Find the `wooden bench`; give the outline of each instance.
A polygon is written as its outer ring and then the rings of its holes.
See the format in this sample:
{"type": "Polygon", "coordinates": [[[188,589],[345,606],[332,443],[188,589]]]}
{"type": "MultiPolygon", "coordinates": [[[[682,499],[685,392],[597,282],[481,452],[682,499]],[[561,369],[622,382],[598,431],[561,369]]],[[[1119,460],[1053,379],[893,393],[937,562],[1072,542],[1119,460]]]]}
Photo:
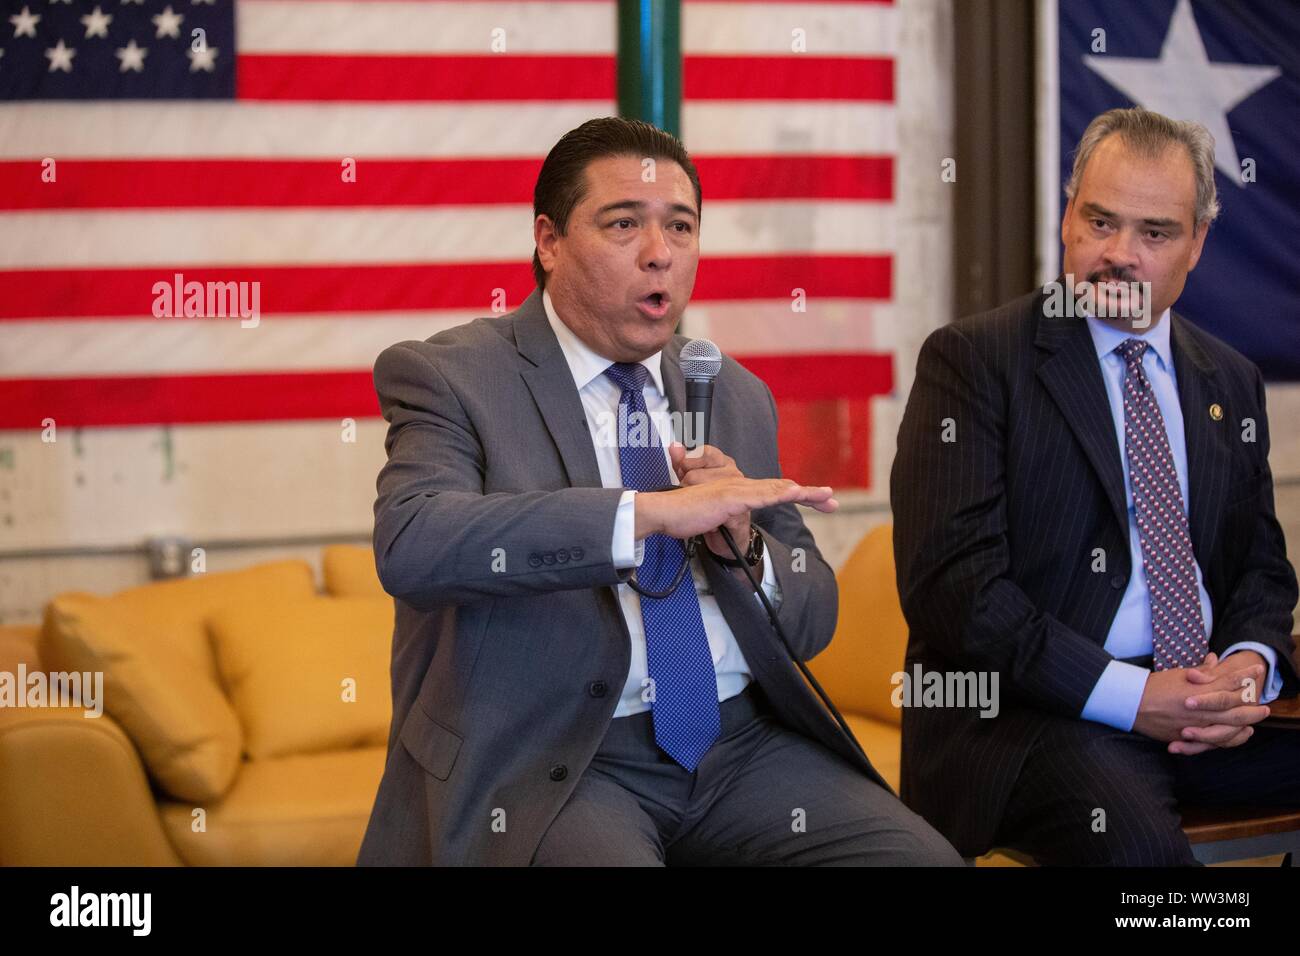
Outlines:
{"type": "MultiPolygon", "coordinates": [[[[1285,855],[1286,865],[1295,866],[1300,855],[1300,807],[1214,806],[1184,805],[1179,808],[1182,819],[1182,828],[1189,840],[1195,858],[1204,865],[1279,855],[1285,855]]],[[[1273,701],[1267,723],[1300,735],[1300,697],[1273,701]]],[[[1022,865],[1034,866],[1034,860],[1026,854],[1009,848],[995,847],[994,851],[1022,865]]],[[[966,857],[967,865],[975,865],[975,857],[966,857]]]]}

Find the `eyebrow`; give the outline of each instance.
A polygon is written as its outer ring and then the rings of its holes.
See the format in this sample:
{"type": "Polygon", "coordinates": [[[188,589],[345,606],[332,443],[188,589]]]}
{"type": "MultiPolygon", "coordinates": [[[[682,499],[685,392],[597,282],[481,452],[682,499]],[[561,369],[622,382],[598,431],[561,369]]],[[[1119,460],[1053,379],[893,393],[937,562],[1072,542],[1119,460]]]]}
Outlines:
{"type": "MultiPolygon", "coordinates": [[[[1168,218],[1145,218],[1140,221],[1145,225],[1168,228],[1176,228],[1182,225],[1180,221],[1168,218]]],[[[1093,213],[1111,219],[1117,220],[1121,218],[1119,215],[1092,202],[1086,202],[1083,207],[1084,212],[1093,213]]]]}
{"type": "MultiPolygon", "coordinates": [[[[599,208],[595,213],[598,217],[615,210],[622,209],[629,209],[640,212],[647,208],[648,204],[642,201],[636,201],[628,199],[607,204],[599,208]]],[[[681,203],[673,203],[668,206],[671,211],[687,214],[698,220],[698,215],[693,208],[681,203]]]]}

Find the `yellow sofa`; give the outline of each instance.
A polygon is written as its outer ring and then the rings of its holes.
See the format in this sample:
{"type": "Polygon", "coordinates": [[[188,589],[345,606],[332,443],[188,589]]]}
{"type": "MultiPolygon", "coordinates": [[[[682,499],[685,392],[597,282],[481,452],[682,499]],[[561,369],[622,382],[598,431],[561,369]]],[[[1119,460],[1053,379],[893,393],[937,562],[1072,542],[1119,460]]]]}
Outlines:
{"type": "Polygon", "coordinates": [[[81,698],[61,706],[0,706],[0,865],[353,865],[382,771],[391,709],[388,673],[393,607],[377,581],[369,548],[340,546],[324,550],[326,592],[318,595],[309,564],[287,561],[145,585],[107,598],[70,591],[49,602],[42,627],[0,627],[0,672],[102,673],[101,716],[93,716],[93,676],[81,698]]]}

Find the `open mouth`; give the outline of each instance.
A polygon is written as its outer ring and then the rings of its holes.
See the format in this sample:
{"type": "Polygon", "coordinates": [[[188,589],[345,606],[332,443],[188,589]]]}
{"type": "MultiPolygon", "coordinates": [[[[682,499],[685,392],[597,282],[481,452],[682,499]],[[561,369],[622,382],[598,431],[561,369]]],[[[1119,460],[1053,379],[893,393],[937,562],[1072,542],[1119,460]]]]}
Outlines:
{"type": "Polygon", "coordinates": [[[642,311],[654,317],[661,317],[666,314],[668,307],[668,299],[665,294],[656,292],[643,297],[638,304],[642,311]]]}

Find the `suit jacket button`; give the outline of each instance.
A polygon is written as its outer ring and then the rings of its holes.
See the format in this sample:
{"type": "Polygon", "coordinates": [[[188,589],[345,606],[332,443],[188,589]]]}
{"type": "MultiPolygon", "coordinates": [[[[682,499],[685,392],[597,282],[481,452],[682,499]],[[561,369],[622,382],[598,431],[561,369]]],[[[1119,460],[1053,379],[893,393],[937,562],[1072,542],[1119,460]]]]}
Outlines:
{"type": "Polygon", "coordinates": [[[545,564],[549,566],[555,564],[556,560],[554,552],[545,552],[542,557],[545,564]]]}
{"type": "Polygon", "coordinates": [[[580,561],[584,556],[584,552],[582,548],[574,548],[570,549],[570,554],[573,561],[580,561]]]}
{"type": "Polygon", "coordinates": [[[528,558],[529,567],[536,568],[542,566],[542,559],[537,553],[531,553],[528,558]]]}
{"type": "Polygon", "coordinates": [[[562,548],[556,552],[556,558],[558,562],[562,564],[568,562],[570,558],[569,550],[562,548]]]}
{"type": "Polygon", "coordinates": [[[1126,582],[1125,576],[1120,574],[1114,574],[1111,579],[1111,586],[1115,589],[1120,589],[1124,587],[1126,582]]]}
{"type": "Polygon", "coordinates": [[[588,689],[590,695],[597,698],[602,697],[606,694],[607,688],[607,684],[602,680],[597,680],[590,683],[588,689]]]}
{"type": "Polygon", "coordinates": [[[564,780],[567,775],[567,767],[562,764],[558,764],[551,767],[549,773],[550,779],[557,782],[564,780]]]}

